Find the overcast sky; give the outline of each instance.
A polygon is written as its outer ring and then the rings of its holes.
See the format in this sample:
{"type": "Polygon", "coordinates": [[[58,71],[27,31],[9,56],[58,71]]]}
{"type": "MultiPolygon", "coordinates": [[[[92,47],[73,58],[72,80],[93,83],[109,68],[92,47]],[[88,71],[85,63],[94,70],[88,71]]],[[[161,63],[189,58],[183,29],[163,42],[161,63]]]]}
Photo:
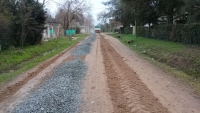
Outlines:
{"type": "Polygon", "coordinates": [[[100,12],[105,10],[107,8],[101,3],[104,1],[108,1],[106,0],[91,0],[91,4],[93,4],[92,9],[92,13],[95,20],[95,24],[97,24],[99,22],[97,16],[99,12],[100,14],[100,12]]]}
{"type": "MultiPolygon", "coordinates": [[[[93,6],[91,6],[92,10],[91,8],[91,13],[95,21],[95,24],[98,24],[99,22],[97,17],[98,13],[106,9],[106,7],[101,3],[104,1],[109,1],[107,0],[88,0],[91,5],[93,6]]],[[[57,3],[63,4],[62,3],[62,1],[65,1],[63,0],[47,0],[46,6],[48,10],[49,10],[53,17],[54,16],[55,16],[56,13],[58,8],[58,4],[57,3]]],[[[42,1],[44,0],[39,0],[42,1]]]]}

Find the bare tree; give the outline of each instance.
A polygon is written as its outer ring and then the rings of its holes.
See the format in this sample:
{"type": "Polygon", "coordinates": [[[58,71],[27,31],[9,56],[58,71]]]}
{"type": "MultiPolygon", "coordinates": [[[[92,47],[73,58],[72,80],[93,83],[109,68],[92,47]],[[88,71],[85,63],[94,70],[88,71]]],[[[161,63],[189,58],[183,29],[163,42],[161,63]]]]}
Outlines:
{"type": "Polygon", "coordinates": [[[91,31],[94,27],[93,21],[94,22],[93,18],[91,14],[89,14],[85,16],[84,19],[84,24],[86,33],[90,33],[91,31]]]}
{"type": "MultiPolygon", "coordinates": [[[[56,15],[56,20],[62,25],[64,29],[70,29],[70,25],[71,27],[70,23],[73,22],[71,21],[78,17],[81,17],[85,14],[83,13],[88,13],[90,8],[90,6],[88,5],[86,0],[66,0],[64,3],[64,5],[59,4],[60,6],[60,7],[57,14],[56,15]]],[[[80,18],[76,19],[78,20],[82,19],[80,18]]]]}
{"type": "Polygon", "coordinates": [[[109,18],[108,13],[105,11],[103,11],[99,13],[98,16],[98,17],[102,23],[106,23],[108,18],[109,18]]]}
{"type": "Polygon", "coordinates": [[[45,0],[43,0],[43,6],[45,4],[45,0]]]}

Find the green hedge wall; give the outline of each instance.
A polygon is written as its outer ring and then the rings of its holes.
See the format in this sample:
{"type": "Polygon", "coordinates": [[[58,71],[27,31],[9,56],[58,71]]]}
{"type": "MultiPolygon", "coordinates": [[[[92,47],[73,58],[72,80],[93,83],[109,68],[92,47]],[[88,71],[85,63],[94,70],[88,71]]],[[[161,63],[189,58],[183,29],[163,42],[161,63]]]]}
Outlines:
{"type": "Polygon", "coordinates": [[[142,26],[137,27],[137,35],[143,37],[158,39],[171,41],[176,42],[182,43],[185,44],[191,44],[200,45],[200,24],[180,24],[178,25],[159,25],[148,28],[150,27],[146,27],[142,26]]]}

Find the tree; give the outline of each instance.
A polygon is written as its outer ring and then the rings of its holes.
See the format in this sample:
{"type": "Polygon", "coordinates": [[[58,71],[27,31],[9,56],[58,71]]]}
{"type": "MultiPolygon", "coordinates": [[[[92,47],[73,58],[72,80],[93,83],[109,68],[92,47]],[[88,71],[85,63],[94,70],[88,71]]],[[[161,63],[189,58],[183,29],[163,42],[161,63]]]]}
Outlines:
{"type": "Polygon", "coordinates": [[[133,8],[128,4],[124,1],[122,0],[111,0],[107,2],[104,2],[102,3],[108,7],[108,11],[106,12],[102,12],[99,14],[99,18],[103,20],[105,25],[106,25],[107,21],[106,20],[110,18],[117,20],[115,21],[120,21],[123,25],[124,27],[128,27],[131,25],[129,24],[134,24],[135,22],[135,18],[133,10],[132,10],[133,8]]]}
{"type": "Polygon", "coordinates": [[[109,7],[109,11],[108,15],[109,15],[117,20],[122,22],[124,26],[129,26],[130,24],[134,25],[135,23],[135,21],[137,21],[137,25],[143,25],[147,23],[155,23],[157,22],[158,14],[158,2],[157,2],[154,0],[120,0],[111,0],[107,2],[103,2],[103,4],[109,7]]]}
{"type": "Polygon", "coordinates": [[[1,17],[0,22],[1,23],[0,26],[1,30],[0,28],[0,43],[2,43],[1,46],[2,44],[2,49],[6,49],[16,44],[15,37],[16,36],[15,33],[15,27],[14,25],[16,17],[15,15],[17,11],[16,10],[16,0],[1,0],[0,5],[0,13],[1,17]]]}
{"type": "Polygon", "coordinates": [[[85,14],[84,20],[84,24],[86,32],[86,33],[90,33],[92,31],[90,30],[94,28],[93,21],[94,21],[92,15],[91,14],[87,14],[86,16],[85,14]]]}
{"type": "Polygon", "coordinates": [[[184,1],[186,5],[183,7],[182,12],[182,13],[187,15],[184,17],[188,19],[188,23],[199,23],[200,21],[200,1],[198,0],[184,0],[184,1]]]}
{"type": "Polygon", "coordinates": [[[19,0],[21,1],[16,1],[16,4],[15,2],[17,12],[16,15],[13,15],[17,18],[15,18],[15,22],[14,27],[15,25],[16,39],[17,45],[19,45],[23,47],[25,45],[34,45],[40,43],[42,38],[42,33],[43,31],[46,18],[45,16],[45,12],[43,8],[43,4],[40,3],[36,1],[32,0],[19,0]]]}
{"type": "Polygon", "coordinates": [[[62,25],[64,29],[68,29],[70,28],[70,24],[74,18],[75,19],[77,17],[79,17],[83,15],[83,13],[87,13],[87,12],[90,8],[90,7],[85,0],[66,0],[64,4],[64,5],[59,4],[60,6],[58,13],[56,15],[56,20],[62,25]]]}
{"type": "Polygon", "coordinates": [[[42,34],[44,27],[46,17],[45,17],[44,4],[39,3],[38,0],[1,0],[0,3],[0,43],[2,43],[2,48],[5,49],[10,47],[8,46],[19,46],[23,47],[25,45],[34,45],[40,43],[42,38],[42,34]]]}
{"type": "Polygon", "coordinates": [[[105,11],[101,11],[103,12],[100,12],[97,16],[99,20],[103,23],[106,23],[108,18],[109,17],[107,12],[105,11]]]}
{"type": "Polygon", "coordinates": [[[3,49],[5,49],[9,47],[12,43],[12,38],[11,40],[12,34],[12,14],[10,12],[10,5],[8,1],[6,0],[2,0],[0,3],[0,50],[3,49]]]}
{"type": "Polygon", "coordinates": [[[158,1],[159,3],[159,10],[162,15],[167,15],[168,24],[173,24],[174,16],[179,13],[181,9],[184,5],[185,4],[183,0],[160,0],[158,1]]]}

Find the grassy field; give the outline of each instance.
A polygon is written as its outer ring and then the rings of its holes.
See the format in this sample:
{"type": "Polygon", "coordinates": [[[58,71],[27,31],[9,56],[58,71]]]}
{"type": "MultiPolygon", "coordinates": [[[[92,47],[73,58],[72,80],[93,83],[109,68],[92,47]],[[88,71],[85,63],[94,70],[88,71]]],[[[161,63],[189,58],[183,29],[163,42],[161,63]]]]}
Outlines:
{"type": "Polygon", "coordinates": [[[67,38],[61,38],[49,40],[48,42],[42,42],[40,45],[30,46],[22,48],[11,48],[8,50],[0,51],[0,84],[9,81],[14,77],[19,74],[37,65],[41,62],[46,60],[50,58],[67,48],[77,43],[85,37],[88,35],[82,34],[78,34],[74,37],[79,37],[75,40],[71,40],[70,42],[67,38]]]}
{"type": "Polygon", "coordinates": [[[136,38],[136,37],[132,35],[112,34],[110,35],[113,36],[117,38],[117,36],[121,35],[121,38],[118,38],[120,41],[141,55],[148,59],[155,64],[167,72],[174,75],[178,78],[190,84],[190,85],[195,87],[196,91],[200,92],[200,48],[196,46],[187,45],[183,45],[183,44],[165,41],[161,40],[157,40],[146,38],[140,37],[136,38]],[[127,43],[127,42],[132,40],[132,43],[127,43]]]}

